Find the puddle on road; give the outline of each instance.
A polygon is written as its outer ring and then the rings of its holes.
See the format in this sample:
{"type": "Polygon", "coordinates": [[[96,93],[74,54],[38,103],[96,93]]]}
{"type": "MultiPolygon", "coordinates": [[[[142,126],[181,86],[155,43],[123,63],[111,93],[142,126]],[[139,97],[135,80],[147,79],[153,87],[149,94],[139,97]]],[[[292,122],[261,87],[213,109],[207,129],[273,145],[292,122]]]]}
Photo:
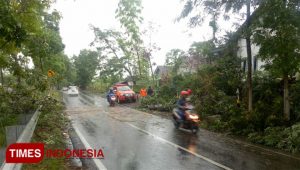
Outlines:
{"type": "Polygon", "coordinates": [[[95,136],[95,130],[97,127],[98,126],[94,123],[90,121],[85,120],[81,122],[82,126],[86,129],[89,134],[93,136],[94,134],[95,136]]]}

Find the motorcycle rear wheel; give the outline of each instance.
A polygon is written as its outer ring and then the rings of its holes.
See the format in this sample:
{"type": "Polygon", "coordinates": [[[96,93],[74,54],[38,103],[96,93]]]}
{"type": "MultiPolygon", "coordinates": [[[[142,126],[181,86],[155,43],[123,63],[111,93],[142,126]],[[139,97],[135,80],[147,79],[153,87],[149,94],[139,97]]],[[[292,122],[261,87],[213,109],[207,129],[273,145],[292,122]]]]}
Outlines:
{"type": "Polygon", "coordinates": [[[173,120],[173,123],[176,129],[178,129],[180,125],[180,123],[175,120],[173,120]]]}

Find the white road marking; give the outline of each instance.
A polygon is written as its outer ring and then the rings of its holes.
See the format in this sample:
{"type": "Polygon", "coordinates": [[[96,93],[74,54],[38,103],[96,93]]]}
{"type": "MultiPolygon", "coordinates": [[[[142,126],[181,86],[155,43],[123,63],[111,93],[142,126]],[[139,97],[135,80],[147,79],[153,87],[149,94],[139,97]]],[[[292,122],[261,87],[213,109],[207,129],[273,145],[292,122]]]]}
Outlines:
{"type": "MultiPolygon", "coordinates": [[[[232,169],[226,166],[212,160],[204,156],[198,154],[183,147],[169,141],[153,134],[132,124],[127,122],[124,122],[128,125],[136,129],[153,137],[159,140],[176,148],[179,148],[191,154],[208,162],[217,166],[226,170],[232,170],[232,169]]],[[[119,121],[121,120],[116,119],[114,116],[110,115],[109,114],[107,111],[103,111],[104,113],[110,117],[112,117],[112,118],[117,120],[119,121]]]]}
{"type": "MultiPolygon", "coordinates": [[[[92,150],[92,148],[87,141],[83,136],[79,130],[74,126],[73,126],[75,131],[86,148],[86,149],[91,148],[92,150]]],[[[99,159],[94,158],[92,159],[99,170],[107,170],[107,169],[99,159]]]]}
{"type": "MultiPolygon", "coordinates": [[[[284,153],[271,150],[266,148],[251,144],[251,143],[241,141],[237,141],[233,139],[226,137],[226,140],[228,140],[232,142],[237,143],[245,147],[250,148],[250,147],[255,148],[262,150],[266,152],[269,152],[273,154],[276,154],[288,157],[293,159],[300,160],[300,158],[299,157],[295,157],[284,153]]],[[[141,113],[145,115],[150,116],[158,117],[158,116],[145,112],[133,109],[136,112],[141,113]]],[[[122,108],[129,109],[127,110],[132,109],[125,106],[122,108]]],[[[106,114],[109,114],[107,113],[109,112],[105,111],[106,114]]],[[[102,99],[104,100],[103,97],[102,99]]]]}
{"type": "MultiPolygon", "coordinates": [[[[250,143],[237,140],[230,138],[229,138],[225,136],[226,140],[228,140],[234,143],[237,143],[244,147],[251,148],[251,147],[254,148],[259,149],[263,151],[273,153],[271,154],[276,154],[288,157],[293,159],[300,160],[300,158],[298,157],[293,156],[277,151],[276,151],[262,147],[255,145],[254,145],[250,143]]],[[[149,116],[159,117],[150,113],[145,112],[137,110],[134,110],[140,113],[144,114],[148,116],[151,115],[149,116]]],[[[211,132],[209,133],[215,133],[213,132],[209,131],[211,132]]]]}
{"type": "Polygon", "coordinates": [[[226,170],[232,170],[232,169],[226,166],[216,162],[204,156],[198,154],[185,148],[178,145],[162,138],[153,134],[138,127],[130,123],[125,123],[132,127],[149,135],[159,140],[176,148],[179,148],[189,153],[206,161],[217,166],[226,170]]]}

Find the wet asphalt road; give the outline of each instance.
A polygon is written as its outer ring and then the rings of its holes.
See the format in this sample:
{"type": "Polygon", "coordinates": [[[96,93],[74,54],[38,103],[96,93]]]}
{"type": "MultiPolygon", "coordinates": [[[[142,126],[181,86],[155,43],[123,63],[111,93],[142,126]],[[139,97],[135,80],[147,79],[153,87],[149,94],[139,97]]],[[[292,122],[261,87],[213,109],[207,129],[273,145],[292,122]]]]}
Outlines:
{"type": "Polygon", "coordinates": [[[300,157],[293,156],[285,153],[271,151],[267,149],[251,145],[241,142],[201,129],[196,136],[188,132],[175,129],[171,120],[132,109],[131,108],[118,106],[114,107],[108,107],[106,100],[97,95],[82,93],[77,97],[70,97],[64,94],[64,99],[72,124],[92,148],[103,149],[105,158],[100,160],[104,167],[109,170],[184,170],[203,169],[207,170],[212,169],[279,169],[300,170],[300,157]]]}

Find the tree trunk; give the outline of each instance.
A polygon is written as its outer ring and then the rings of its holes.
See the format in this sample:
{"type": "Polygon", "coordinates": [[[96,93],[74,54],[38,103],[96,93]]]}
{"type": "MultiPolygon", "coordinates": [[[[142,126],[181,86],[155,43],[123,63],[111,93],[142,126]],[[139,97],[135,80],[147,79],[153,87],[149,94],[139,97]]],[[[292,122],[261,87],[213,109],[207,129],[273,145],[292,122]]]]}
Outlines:
{"type": "Polygon", "coordinates": [[[131,79],[134,83],[135,85],[135,80],[131,70],[129,70],[131,69],[126,67],[126,66],[122,67],[126,70],[131,78],[131,79]]]}
{"type": "MultiPolygon", "coordinates": [[[[251,112],[252,112],[253,108],[252,104],[253,100],[252,93],[252,62],[251,45],[251,41],[250,39],[251,35],[248,29],[247,31],[246,29],[246,44],[247,52],[248,70],[247,77],[248,95],[248,111],[251,112]]],[[[247,3],[247,20],[246,18],[247,29],[250,27],[250,0],[248,0],[247,3]]]]}
{"type": "Polygon", "coordinates": [[[140,58],[138,51],[137,49],[136,54],[137,52],[138,65],[139,69],[138,67],[139,71],[139,76],[142,77],[141,65],[140,58]]]}
{"type": "Polygon", "coordinates": [[[21,67],[19,63],[19,59],[17,55],[16,54],[12,55],[12,56],[14,60],[15,66],[14,70],[15,68],[14,73],[17,78],[17,82],[19,86],[21,83],[21,74],[20,76],[21,72],[21,67]]]}
{"type": "Polygon", "coordinates": [[[216,30],[217,32],[216,23],[216,15],[214,12],[213,17],[213,23],[212,27],[213,31],[213,42],[215,45],[216,41],[216,30]]]}
{"type": "Polygon", "coordinates": [[[1,80],[1,85],[3,86],[4,85],[4,81],[3,70],[4,69],[0,68],[0,72],[1,80]]]}
{"type": "Polygon", "coordinates": [[[284,107],[284,119],[287,121],[291,120],[290,119],[290,109],[289,96],[288,81],[288,75],[284,75],[283,82],[284,80],[284,93],[283,97],[284,107]]]}
{"type": "Polygon", "coordinates": [[[152,81],[154,82],[152,82],[154,86],[155,84],[155,82],[153,70],[151,62],[150,56],[151,55],[147,56],[149,61],[149,65],[151,72],[152,81]]]}
{"type": "Polygon", "coordinates": [[[40,61],[40,68],[43,73],[43,66],[42,59],[43,58],[39,57],[40,61]]]}

